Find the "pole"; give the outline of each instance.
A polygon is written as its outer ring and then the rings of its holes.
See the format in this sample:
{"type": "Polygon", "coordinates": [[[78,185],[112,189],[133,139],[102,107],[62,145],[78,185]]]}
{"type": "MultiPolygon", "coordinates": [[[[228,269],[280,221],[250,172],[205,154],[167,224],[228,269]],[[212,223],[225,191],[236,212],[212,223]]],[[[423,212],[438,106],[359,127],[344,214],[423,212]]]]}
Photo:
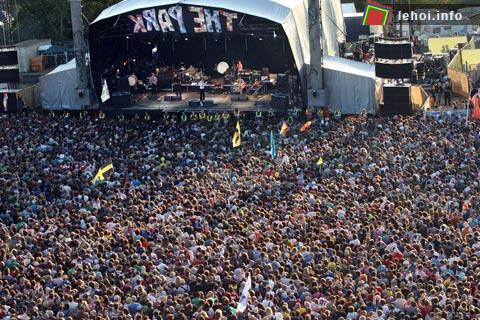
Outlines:
{"type": "Polygon", "coordinates": [[[89,79],[85,56],[87,51],[86,46],[82,18],[82,13],[81,0],[69,0],[70,4],[74,49],[77,71],[77,87],[76,89],[80,99],[85,99],[82,102],[82,109],[86,106],[90,105],[89,79]]]}
{"type": "Polygon", "coordinates": [[[320,0],[308,0],[308,17],[309,35],[310,57],[310,65],[307,66],[306,75],[306,79],[308,103],[309,107],[321,107],[326,105],[326,96],[324,87],[322,61],[323,63],[323,56],[321,15],[320,0]]]}
{"type": "Polygon", "coordinates": [[[20,23],[18,13],[19,13],[18,9],[18,5],[17,0],[15,0],[14,4],[15,6],[15,12],[17,24],[17,43],[19,43],[21,42],[20,35],[20,23]]]}
{"type": "Polygon", "coordinates": [[[3,39],[3,45],[6,46],[6,36],[5,27],[5,23],[2,23],[3,39]]]}

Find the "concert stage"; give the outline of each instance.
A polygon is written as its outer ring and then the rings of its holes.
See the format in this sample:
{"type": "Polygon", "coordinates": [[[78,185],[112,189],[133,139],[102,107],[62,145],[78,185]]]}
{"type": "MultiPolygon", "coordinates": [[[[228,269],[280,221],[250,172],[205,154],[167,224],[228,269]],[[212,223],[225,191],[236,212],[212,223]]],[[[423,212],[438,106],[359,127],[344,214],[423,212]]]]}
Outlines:
{"type": "Polygon", "coordinates": [[[241,112],[249,111],[253,112],[260,111],[271,111],[271,95],[260,95],[256,97],[252,95],[248,95],[248,101],[232,101],[230,94],[218,94],[206,93],[206,101],[213,101],[213,106],[206,103],[202,106],[193,107],[188,105],[191,100],[199,100],[199,92],[186,92],[182,93],[182,101],[165,101],[165,96],[175,96],[170,92],[162,93],[157,93],[157,99],[152,99],[149,93],[133,98],[132,106],[128,108],[123,108],[124,111],[151,111],[174,112],[180,112],[203,111],[214,112],[243,111],[241,112]]]}

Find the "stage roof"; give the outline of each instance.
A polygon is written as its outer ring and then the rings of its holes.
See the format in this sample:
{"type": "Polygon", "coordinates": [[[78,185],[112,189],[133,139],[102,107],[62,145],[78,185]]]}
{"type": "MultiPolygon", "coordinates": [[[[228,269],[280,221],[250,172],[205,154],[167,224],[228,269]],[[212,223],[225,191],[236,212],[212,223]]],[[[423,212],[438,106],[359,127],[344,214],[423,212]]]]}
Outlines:
{"type": "MultiPolygon", "coordinates": [[[[182,5],[203,6],[207,7],[220,8],[245,14],[260,17],[281,24],[289,40],[299,72],[305,65],[310,63],[309,37],[308,20],[308,9],[307,0],[243,0],[239,1],[225,0],[123,0],[123,1],[104,10],[92,24],[94,24],[99,21],[137,10],[177,4],[182,5]]],[[[325,55],[338,55],[338,40],[341,41],[345,32],[342,10],[340,0],[321,0],[323,35],[324,33],[323,46],[325,55]]],[[[317,43],[322,43],[320,38],[317,43]]]]}

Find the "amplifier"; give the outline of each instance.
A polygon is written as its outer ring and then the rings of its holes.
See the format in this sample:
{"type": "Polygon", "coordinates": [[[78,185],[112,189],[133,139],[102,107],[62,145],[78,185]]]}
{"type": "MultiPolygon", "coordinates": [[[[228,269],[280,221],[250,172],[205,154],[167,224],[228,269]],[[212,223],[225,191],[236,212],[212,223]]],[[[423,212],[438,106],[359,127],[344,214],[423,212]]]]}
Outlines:
{"type": "Polygon", "coordinates": [[[131,94],[128,92],[116,92],[112,94],[112,103],[114,108],[126,108],[131,107],[132,104],[131,99],[131,94]]]}
{"type": "Polygon", "coordinates": [[[288,108],[289,104],[289,96],[286,94],[276,93],[278,94],[272,94],[272,99],[271,103],[272,107],[277,109],[284,110],[288,108]]]}

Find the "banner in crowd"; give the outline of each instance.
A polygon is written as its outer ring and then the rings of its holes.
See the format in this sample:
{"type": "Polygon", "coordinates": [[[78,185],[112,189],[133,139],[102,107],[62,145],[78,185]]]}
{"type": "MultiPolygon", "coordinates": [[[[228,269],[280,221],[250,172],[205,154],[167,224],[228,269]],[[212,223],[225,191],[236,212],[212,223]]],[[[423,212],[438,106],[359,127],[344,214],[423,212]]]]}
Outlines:
{"type": "Polygon", "coordinates": [[[141,13],[127,15],[132,24],[132,33],[156,32],[185,34],[190,33],[229,33],[238,32],[239,18],[239,14],[220,9],[205,8],[201,7],[176,5],[176,6],[165,8],[155,8],[143,10],[141,13]]]}
{"type": "Polygon", "coordinates": [[[245,284],[238,304],[237,309],[238,312],[242,312],[246,310],[248,302],[249,296],[249,291],[251,288],[252,284],[251,280],[251,276],[250,273],[245,284]]]}

